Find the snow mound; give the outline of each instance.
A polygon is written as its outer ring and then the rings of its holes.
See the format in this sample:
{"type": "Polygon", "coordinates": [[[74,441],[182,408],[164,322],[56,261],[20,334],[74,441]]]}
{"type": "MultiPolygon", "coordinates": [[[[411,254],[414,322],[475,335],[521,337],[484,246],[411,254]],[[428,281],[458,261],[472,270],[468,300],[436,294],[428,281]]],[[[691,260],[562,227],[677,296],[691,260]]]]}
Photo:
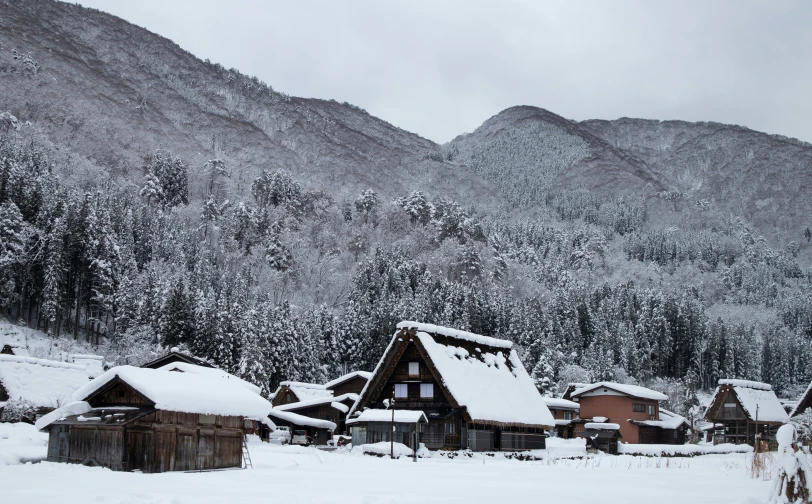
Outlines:
{"type": "Polygon", "coordinates": [[[68,400],[75,391],[90,381],[84,366],[62,362],[15,355],[0,354],[0,383],[5,389],[11,399],[25,399],[38,407],[55,408],[63,401],[68,400]]]}
{"type": "Polygon", "coordinates": [[[618,454],[638,456],[650,456],[654,457],[669,456],[687,456],[689,457],[701,455],[738,453],[749,453],[753,451],[753,447],[743,444],[737,445],[728,443],[715,445],[705,444],[666,445],[650,444],[635,444],[619,443],[618,454]]]}
{"type": "Polygon", "coordinates": [[[35,426],[25,423],[0,423],[0,465],[12,465],[30,462],[37,462],[43,460],[47,457],[48,435],[37,430],[35,426]]]}
{"type": "MultiPolygon", "coordinates": [[[[384,441],[372,444],[361,445],[353,448],[353,452],[359,452],[365,454],[379,456],[388,456],[394,451],[394,458],[407,457],[413,456],[413,449],[404,444],[400,443],[392,443],[384,441]]],[[[417,456],[422,458],[425,457],[431,457],[431,452],[426,449],[425,445],[421,443],[417,451],[417,456]]]]}

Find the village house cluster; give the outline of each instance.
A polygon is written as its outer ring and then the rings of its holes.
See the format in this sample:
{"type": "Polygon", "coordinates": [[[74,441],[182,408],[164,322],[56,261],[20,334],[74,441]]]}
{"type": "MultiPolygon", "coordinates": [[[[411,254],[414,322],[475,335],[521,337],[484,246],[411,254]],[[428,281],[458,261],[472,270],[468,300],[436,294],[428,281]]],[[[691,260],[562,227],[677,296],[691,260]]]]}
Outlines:
{"type": "MultiPolygon", "coordinates": [[[[570,384],[561,397],[542,397],[509,341],[419,322],[401,322],[373,372],[354,371],[323,384],[284,381],[268,399],[261,397],[259,388],[202,360],[175,350],[140,367],[119,366],[104,370],[100,356],[71,355],[68,362],[34,359],[15,335],[2,335],[0,350],[0,409],[22,398],[36,406],[36,426],[49,433],[48,461],[98,465],[117,470],[151,472],[204,470],[251,465],[245,435],[255,434],[266,440],[322,445],[351,443],[355,446],[386,442],[437,450],[508,451],[544,449],[549,436],[586,439],[588,449],[617,454],[619,444],[684,444],[692,427],[686,419],[661,407],[666,395],[641,386],[608,382],[570,384]]],[[[812,385],[789,412],[768,384],[739,380],[721,380],[706,413],[707,426],[703,429],[714,443],[757,444],[764,449],[775,449],[776,429],[812,405],[812,385]]]]}

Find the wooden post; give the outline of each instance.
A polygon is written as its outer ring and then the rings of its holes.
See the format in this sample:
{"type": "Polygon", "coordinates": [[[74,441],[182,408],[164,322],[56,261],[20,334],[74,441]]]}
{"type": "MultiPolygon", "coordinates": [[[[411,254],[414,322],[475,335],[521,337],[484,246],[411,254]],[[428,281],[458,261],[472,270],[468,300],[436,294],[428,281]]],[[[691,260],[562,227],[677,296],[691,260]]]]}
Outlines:
{"type": "Polygon", "coordinates": [[[395,399],[394,384],[393,389],[392,399],[390,403],[390,406],[392,410],[392,421],[391,425],[392,427],[390,435],[390,459],[394,459],[394,448],[395,422],[395,408],[394,410],[395,403],[395,399]]]}

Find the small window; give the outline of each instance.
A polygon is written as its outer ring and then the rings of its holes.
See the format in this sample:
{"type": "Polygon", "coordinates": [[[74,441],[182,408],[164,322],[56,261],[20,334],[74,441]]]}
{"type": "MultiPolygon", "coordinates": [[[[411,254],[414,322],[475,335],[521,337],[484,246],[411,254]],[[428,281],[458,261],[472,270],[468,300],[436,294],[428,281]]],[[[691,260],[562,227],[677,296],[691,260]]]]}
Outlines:
{"type": "Polygon", "coordinates": [[[655,407],[654,405],[650,405],[648,406],[649,414],[651,417],[655,416],[655,407]]]}
{"type": "Polygon", "coordinates": [[[563,412],[564,419],[567,420],[571,420],[572,418],[572,412],[566,411],[567,412],[563,412]]]}
{"type": "Polygon", "coordinates": [[[433,383],[420,383],[420,398],[425,399],[429,399],[433,398],[433,383]]]}
{"type": "Polygon", "coordinates": [[[633,412],[640,412],[645,413],[646,409],[646,405],[644,404],[634,403],[633,406],[633,412]]]}
{"type": "Polygon", "coordinates": [[[445,433],[448,434],[452,434],[456,433],[456,424],[454,423],[446,423],[445,426],[445,433]]]}
{"type": "Polygon", "coordinates": [[[216,415],[199,414],[199,423],[202,425],[215,425],[216,415]]]}
{"type": "Polygon", "coordinates": [[[734,403],[724,403],[724,407],[727,408],[736,408],[736,404],[734,403]]]}
{"type": "Polygon", "coordinates": [[[410,376],[418,376],[419,374],[419,363],[417,362],[409,362],[408,368],[408,372],[410,376]]]}
{"type": "Polygon", "coordinates": [[[395,398],[407,398],[408,396],[408,385],[406,384],[395,384],[394,389],[395,394],[395,398]]]}

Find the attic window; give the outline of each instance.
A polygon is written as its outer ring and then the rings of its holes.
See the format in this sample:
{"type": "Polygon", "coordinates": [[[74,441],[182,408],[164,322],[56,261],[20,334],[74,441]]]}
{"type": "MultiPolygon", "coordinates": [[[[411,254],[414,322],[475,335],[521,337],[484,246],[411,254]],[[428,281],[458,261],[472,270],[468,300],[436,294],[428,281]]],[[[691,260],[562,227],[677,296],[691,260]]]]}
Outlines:
{"type": "Polygon", "coordinates": [[[734,403],[724,403],[724,407],[727,408],[735,408],[736,406],[736,404],[734,403]]]}
{"type": "Polygon", "coordinates": [[[409,376],[419,376],[419,363],[417,362],[409,362],[408,367],[408,372],[409,376]]]}
{"type": "Polygon", "coordinates": [[[407,398],[408,396],[408,385],[406,384],[395,384],[394,389],[395,398],[407,398]]]}
{"type": "Polygon", "coordinates": [[[119,389],[121,390],[118,390],[118,398],[122,398],[125,397],[125,391],[123,389],[119,389]]]}

